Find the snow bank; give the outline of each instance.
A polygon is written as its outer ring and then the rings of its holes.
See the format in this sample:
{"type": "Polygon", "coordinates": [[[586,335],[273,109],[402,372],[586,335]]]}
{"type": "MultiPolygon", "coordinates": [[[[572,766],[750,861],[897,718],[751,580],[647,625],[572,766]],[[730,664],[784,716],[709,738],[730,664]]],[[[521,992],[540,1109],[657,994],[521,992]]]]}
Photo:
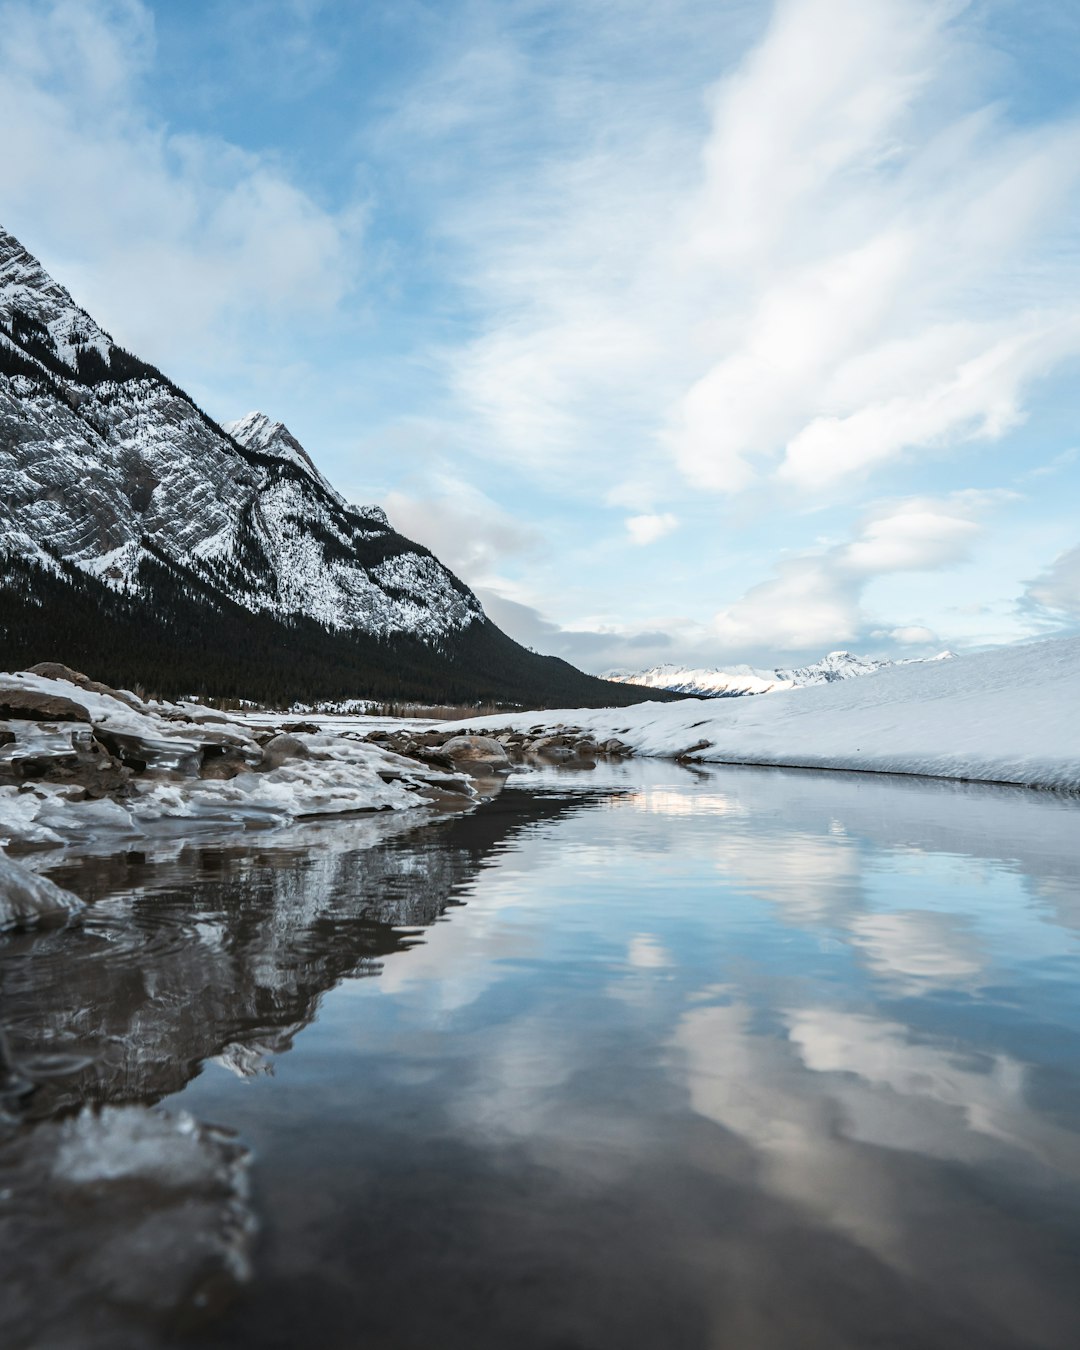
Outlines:
{"type": "Polygon", "coordinates": [[[645,703],[623,709],[584,709],[483,717],[446,725],[447,730],[542,732],[571,727],[592,734],[599,743],[616,737],[637,754],[690,760],[900,773],[1010,783],[1080,791],[1080,638],[1050,640],[932,663],[891,666],[860,679],[798,689],[762,698],[645,703]]]}

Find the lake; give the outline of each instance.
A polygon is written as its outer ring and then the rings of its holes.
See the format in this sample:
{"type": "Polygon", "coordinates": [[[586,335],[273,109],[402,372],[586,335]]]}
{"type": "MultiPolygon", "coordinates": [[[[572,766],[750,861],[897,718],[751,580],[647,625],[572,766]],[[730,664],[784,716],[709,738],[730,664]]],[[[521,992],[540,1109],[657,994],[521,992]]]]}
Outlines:
{"type": "Polygon", "coordinates": [[[10,1065],[0,1160],[0,1328],[6,1346],[392,1347],[396,1350],[865,1350],[869,1347],[1076,1347],[1080,1323],[1080,801],[1049,793],[899,778],[634,761],[513,776],[502,794],[465,817],[325,821],[280,832],[161,843],[59,861],[49,875],[94,902],[80,929],[0,937],[0,1008],[10,1065]]]}

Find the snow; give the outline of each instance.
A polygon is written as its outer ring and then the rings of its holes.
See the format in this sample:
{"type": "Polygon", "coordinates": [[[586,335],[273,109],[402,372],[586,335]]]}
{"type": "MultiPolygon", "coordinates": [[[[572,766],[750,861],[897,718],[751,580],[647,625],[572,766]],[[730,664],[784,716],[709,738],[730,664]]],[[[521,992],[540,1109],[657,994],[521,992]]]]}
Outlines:
{"type": "Polygon", "coordinates": [[[645,703],[624,709],[586,709],[487,716],[449,724],[447,730],[554,732],[564,727],[580,728],[601,742],[615,737],[640,755],[703,761],[900,773],[999,782],[1080,791],[1080,638],[1060,638],[933,662],[892,665],[869,677],[795,689],[767,698],[686,700],[675,703],[645,703]]]}

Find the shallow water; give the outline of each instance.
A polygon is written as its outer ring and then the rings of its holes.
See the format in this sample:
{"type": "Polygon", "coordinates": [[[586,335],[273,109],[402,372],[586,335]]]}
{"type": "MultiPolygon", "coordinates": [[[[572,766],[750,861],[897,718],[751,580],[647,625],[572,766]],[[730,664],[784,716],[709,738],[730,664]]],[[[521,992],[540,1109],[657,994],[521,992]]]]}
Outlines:
{"type": "Polygon", "coordinates": [[[82,929],[0,940],[2,1012],[14,1074],[35,1091],[7,1099],[11,1118],[0,1180],[0,1258],[15,1274],[0,1291],[5,1344],[255,1346],[801,1350],[817,1347],[1071,1347],[1080,1334],[1080,802],[1047,794],[887,778],[641,763],[519,777],[476,813],[420,827],[350,822],[111,858],[69,859],[51,875],[95,902],[82,929]],[[74,1115],[88,1101],[110,1107],[95,1120],[74,1115]]]}

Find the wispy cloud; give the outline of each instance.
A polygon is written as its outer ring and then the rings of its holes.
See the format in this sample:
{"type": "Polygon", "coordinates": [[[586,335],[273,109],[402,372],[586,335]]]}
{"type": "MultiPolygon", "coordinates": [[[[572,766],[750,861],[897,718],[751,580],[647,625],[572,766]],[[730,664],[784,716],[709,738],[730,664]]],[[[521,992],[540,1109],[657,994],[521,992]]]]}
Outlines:
{"type": "MultiPolygon", "coordinates": [[[[999,437],[1022,422],[1033,383],[1080,348],[1077,255],[1064,212],[1075,199],[1080,166],[1080,124],[1069,120],[1019,128],[979,87],[978,18],[962,4],[920,0],[781,0],[763,37],[710,90],[700,119],[652,125],[632,104],[640,89],[628,80],[616,126],[611,91],[591,73],[548,75],[527,64],[518,72],[513,113],[551,101],[553,124],[572,95],[582,116],[575,142],[543,141],[526,175],[505,177],[446,216],[476,305],[479,336],[447,354],[455,388],[495,454],[511,449],[534,471],[551,479],[588,446],[590,471],[621,479],[669,455],[689,486],[729,494],[776,478],[776,489],[825,491],[909,456],[999,437]]],[[[675,5],[672,23],[701,23],[699,10],[675,5]]]]}
{"type": "Polygon", "coordinates": [[[1041,629],[1053,631],[1072,630],[1080,623],[1080,545],[1062,553],[1037,577],[1027,583],[1020,602],[1022,612],[1035,621],[1041,629]]]}

